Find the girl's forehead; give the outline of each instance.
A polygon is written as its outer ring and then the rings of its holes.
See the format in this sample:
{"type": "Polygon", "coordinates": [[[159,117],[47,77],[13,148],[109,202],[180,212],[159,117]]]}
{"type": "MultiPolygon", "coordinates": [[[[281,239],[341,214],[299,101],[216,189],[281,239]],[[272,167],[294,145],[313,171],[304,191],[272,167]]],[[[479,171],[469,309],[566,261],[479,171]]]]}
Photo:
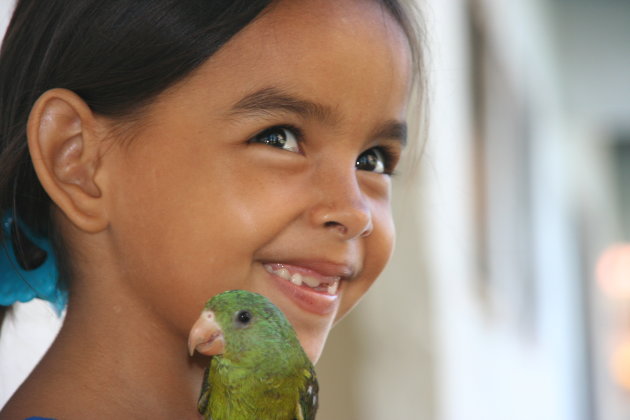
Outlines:
{"type": "MultiPolygon", "coordinates": [[[[294,54],[294,61],[304,61],[322,50],[345,47],[348,54],[369,49],[375,54],[385,52],[394,60],[411,60],[411,53],[407,36],[400,25],[381,2],[372,0],[284,0],[272,4],[251,23],[238,33],[221,49],[209,61],[217,61],[222,55],[241,56],[249,53],[267,59],[274,54],[285,56],[288,52],[294,54]]],[[[283,63],[274,63],[277,68],[283,63]]]]}
{"type": "Polygon", "coordinates": [[[382,5],[372,0],[289,0],[276,3],[234,37],[196,73],[202,77],[198,84],[214,97],[232,96],[240,91],[243,95],[266,88],[279,88],[291,90],[334,107],[341,107],[360,91],[364,99],[387,106],[406,103],[411,77],[411,54],[408,41],[402,28],[382,5]]]}
{"type": "Polygon", "coordinates": [[[356,39],[357,43],[367,40],[387,40],[399,48],[408,49],[408,42],[405,34],[397,21],[393,18],[383,2],[371,0],[283,0],[272,5],[247,27],[242,32],[256,32],[259,39],[266,39],[270,38],[278,40],[285,38],[288,45],[293,44],[301,49],[305,44],[317,48],[326,48],[331,44],[317,44],[322,41],[334,42],[336,38],[348,36],[356,39]]]}

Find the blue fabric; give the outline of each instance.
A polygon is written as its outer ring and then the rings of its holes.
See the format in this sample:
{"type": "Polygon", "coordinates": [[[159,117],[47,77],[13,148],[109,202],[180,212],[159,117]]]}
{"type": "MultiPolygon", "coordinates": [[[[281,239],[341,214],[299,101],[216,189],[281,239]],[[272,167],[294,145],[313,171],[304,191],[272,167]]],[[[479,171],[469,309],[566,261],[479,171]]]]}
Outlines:
{"type": "Polygon", "coordinates": [[[55,420],[57,419],[45,417],[41,417],[33,416],[35,417],[31,417],[24,419],[27,420],[55,420]]]}
{"type": "Polygon", "coordinates": [[[58,272],[51,242],[48,238],[36,235],[23,223],[17,220],[20,231],[25,235],[36,245],[47,253],[47,258],[41,266],[32,270],[25,270],[18,264],[11,239],[11,224],[16,220],[10,210],[3,215],[2,226],[5,241],[0,244],[0,305],[9,306],[17,302],[27,302],[36,297],[50,302],[60,315],[67,302],[67,292],[59,288],[58,272]]]}

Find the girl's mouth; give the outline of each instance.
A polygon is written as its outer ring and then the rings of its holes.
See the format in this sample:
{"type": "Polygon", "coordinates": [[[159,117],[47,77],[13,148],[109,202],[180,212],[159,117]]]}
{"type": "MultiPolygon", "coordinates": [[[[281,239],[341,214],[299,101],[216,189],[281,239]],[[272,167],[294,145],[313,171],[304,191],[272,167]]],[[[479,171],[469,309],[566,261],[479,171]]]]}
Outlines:
{"type": "Polygon", "coordinates": [[[289,266],[282,264],[265,264],[264,267],[268,272],[288,281],[297,286],[305,286],[317,292],[324,293],[333,296],[337,294],[339,284],[341,280],[341,276],[326,276],[318,275],[316,276],[310,273],[306,273],[302,270],[296,270],[296,267],[289,266]]]}
{"type": "Polygon", "coordinates": [[[330,273],[332,272],[324,273],[306,267],[301,264],[270,263],[266,263],[262,265],[275,281],[280,291],[293,301],[301,308],[309,312],[320,315],[326,315],[334,311],[339,300],[339,295],[340,285],[344,276],[345,270],[338,270],[340,273],[330,273]],[[340,274],[338,275],[326,275],[328,274],[340,274]]]}

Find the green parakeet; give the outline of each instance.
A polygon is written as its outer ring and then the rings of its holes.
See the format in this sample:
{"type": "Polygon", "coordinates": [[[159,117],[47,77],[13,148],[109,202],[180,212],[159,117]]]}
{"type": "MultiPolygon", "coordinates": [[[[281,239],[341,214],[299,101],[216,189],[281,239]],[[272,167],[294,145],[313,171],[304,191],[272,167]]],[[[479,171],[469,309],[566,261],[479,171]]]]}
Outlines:
{"type": "Polygon", "coordinates": [[[191,329],[188,344],[190,355],[196,350],[203,354],[212,356],[209,366],[205,371],[198,408],[206,420],[314,420],[318,404],[318,384],[313,366],[300,344],[293,328],[279,309],[266,298],[256,293],[240,290],[231,290],[217,295],[207,302],[199,318],[191,329]]]}

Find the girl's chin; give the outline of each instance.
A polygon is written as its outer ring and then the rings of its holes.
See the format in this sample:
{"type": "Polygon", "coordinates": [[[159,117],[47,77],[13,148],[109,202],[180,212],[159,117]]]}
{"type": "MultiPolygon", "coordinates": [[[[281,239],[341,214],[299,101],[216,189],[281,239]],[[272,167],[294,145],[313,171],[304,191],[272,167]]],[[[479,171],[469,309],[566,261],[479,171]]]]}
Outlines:
{"type": "Polygon", "coordinates": [[[317,363],[320,357],[324,347],[325,342],[327,338],[329,330],[319,336],[315,336],[312,334],[301,334],[297,330],[297,335],[300,342],[305,352],[313,364],[317,363]]]}

